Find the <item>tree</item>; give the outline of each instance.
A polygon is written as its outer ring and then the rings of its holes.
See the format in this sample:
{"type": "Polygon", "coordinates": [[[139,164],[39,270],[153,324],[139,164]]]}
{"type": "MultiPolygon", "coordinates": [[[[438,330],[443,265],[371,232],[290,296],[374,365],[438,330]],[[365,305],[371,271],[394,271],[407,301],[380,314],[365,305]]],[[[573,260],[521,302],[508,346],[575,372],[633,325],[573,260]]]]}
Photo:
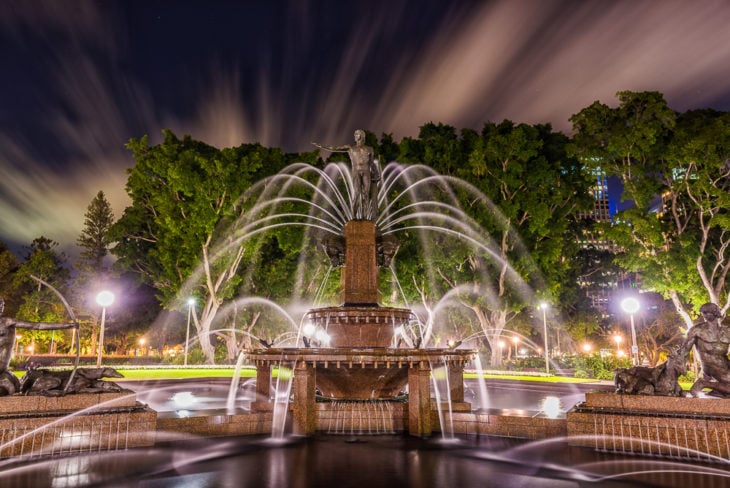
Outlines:
{"type": "MultiPolygon", "coordinates": [[[[465,130],[459,139],[454,129],[447,126],[428,124],[422,128],[419,140],[403,139],[400,156],[407,160],[418,156],[447,174],[461,177],[468,185],[446,178],[453,186],[431,191],[455,196],[468,217],[456,215],[463,220],[472,219],[479,233],[486,233],[486,245],[478,247],[446,245],[437,237],[431,237],[431,255],[428,260],[435,268],[440,285],[417,264],[409,267],[421,298],[441,290],[461,290],[458,299],[476,315],[492,351],[497,351],[500,337],[507,323],[515,319],[524,308],[537,306],[537,301],[528,289],[537,289],[543,297],[556,297],[565,284],[573,247],[576,243],[574,223],[579,211],[590,207],[589,182],[576,160],[567,156],[565,149],[568,139],[548,126],[532,126],[505,121],[500,124],[487,123],[480,134],[465,130]]],[[[498,366],[502,360],[499,354],[492,354],[492,366],[498,366]]]]}
{"type": "Polygon", "coordinates": [[[109,253],[110,240],[109,239],[109,232],[114,222],[114,216],[110,204],[106,198],[103,191],[99,191],[87,208],[85,215],[84,225],[81,234],[77,240],[78,245],[83,249],[80,254],[79,267],[82,269],[89,268],[97,270],[104,270],[104,259],[109,253]]]}
{"type": "Polygon", "coordinates": [[[245,144],[238,147],[220,150],[186,136],[180,140],[170,131],[164,131],[164,142],[151,147],[146,136],[127,143],[137,163],[129,171],[127,190],[132,202],[112,229],[112,239],[116,244],[112,252],[119,258],[117,267],[135,272],[140,278],[154,287],[162,304],[168,309],[184,309],[187,296],[196,296],[203,307],[193,317],[201,347],[208,363],[214,363],[214,349],[211,340],[211,328],[217,313],[224,300],[232,295],[242,280],[237,272],[244,256],[244,247],[237,247],[218,254],[215,250],[218,227],[236,218],[243,207],[236,205],[239,198],[252,183],[282,168],[287,158],[278,150],[265,148],[257,144],[245,144]]]}
{"type": "Polygon", "coordinates": [[[727,309],[730,305],[726,277],[730,268],[728,211],[730,207],[729,184],[730,133],[727,114],[709,111],[699,111],[677,114],[668,107],[662,95],[656,92],[619,92],[620,105],[614,109],[596,102],[571,118],[575,132],[571,151],[588,167],[604,169],[608,175],[618,176],[623,184],[623,200],[632,202],[632,207],[617,214],[614,223],[604,229],[605,235],[621,248],[616,260],[625,270],[641,273],[643,286],[670,299],[688,327],[692,325],[689,308],[698,309],[701,304],[710,301],[727,309]]]}
{"type": "Polygon", "coordinates": [[[4,315],[9,316],[15,316],[16,312],[20,305],[21,295],[16,287],[13,286],[13,278],[20,266],[20,262],[13,252],[7,246],[4,242],[0,241],[0,297],[5,301],[4,311],[4,315]]]}
{"type": "MultiPolygon", "coordinates": [[[[18,269],[13,279],[13,287],[23,291],[23,300],[15,316],[20,319],[35,322],[69,322],[68,312],[53,291],[31,277],[32,275],[45,281],[63,293],[66,288],[69,277],[69,271],[65,266],[67,258],[65,254],[57,250],[58,242],[42,236],[33,240],[31,244],[25,248],[26,252],[24,261],[18,269]]],[[[29,331],[23,334],[23,343],[49,343],[49,348],[54,349],[56,341],[60,340],[63,336],[52,331],[29,331]]]]}
{"type": "Polygon", "coordinates": [[[91,328],[87,337],[92,352],[96,347],[97,334],[100,319],[99,308],[95,302],[95,293],[109,287],[109,263],[105,261],[109,253],[110,240],[109,233],[114,221],[113,211],[103,191],[99,191],[90,203],[84,216],[84,226],[76,243],[82,248],[76,264],[78,273],[74,281],[71,300],[80,315],[89,317],[91,328]]]}

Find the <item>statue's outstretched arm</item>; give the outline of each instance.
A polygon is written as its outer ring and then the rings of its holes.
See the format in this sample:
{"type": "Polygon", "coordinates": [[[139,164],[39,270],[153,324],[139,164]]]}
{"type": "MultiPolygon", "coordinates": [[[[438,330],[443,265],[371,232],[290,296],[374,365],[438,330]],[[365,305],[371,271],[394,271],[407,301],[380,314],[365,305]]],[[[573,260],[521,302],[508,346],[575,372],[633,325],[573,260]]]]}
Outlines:
{"type": "Polygon", "coordinates": [[[325,149],[332,152],[348,152],[351,148],[352,147],[348,145],[336,146],[325,145],[314,142],[311,143],[314,145],[322,149],[325,149]]]}
{"type": "Polygon", "coordinates": [[[35,330],[50,330],[69,329],[73,328],[78,327],[78,324],[74,322],[72,323],[59,323],[37,322],[31,322],[20,320],[15,319],[13,325],[17,328],[35,330]]]}

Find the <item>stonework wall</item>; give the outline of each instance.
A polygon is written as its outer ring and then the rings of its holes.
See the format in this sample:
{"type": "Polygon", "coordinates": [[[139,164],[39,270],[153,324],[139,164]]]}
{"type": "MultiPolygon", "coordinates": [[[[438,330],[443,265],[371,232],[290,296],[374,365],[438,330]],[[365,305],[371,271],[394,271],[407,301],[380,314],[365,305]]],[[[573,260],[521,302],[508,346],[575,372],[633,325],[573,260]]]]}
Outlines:
{"type": "Polygon", "coordinates": [[[154,445],[157,413],[141,406],[136,408],[107,409],[103,411],[88,411],[83,413],[59,412],[12,414],[0,413],[0,458],[15,456],[50,456],[82,451],[109,450],[120,450],[136,447],[154,445]]]}
{"type": "Polygon", "coordinates": [[[348,402],[317,403],[317,431],[326,434],[335,434],[381,433],[385,434],[394,433],[401,433],[406,430],[407,418],[407,404],[392,402],[348,402]]]}
{"type": "Polygon", "coordinates": [[[590,447],[601,451],[709,460],[716,458],[730,460],[730,399],[663,397],[635,395],[618,395],[610,393],[587,393],[585,404],[579,404],[567,414],[567,428],[570,445],[590,447]]]}
{"type": "Polygon", "coordinates": [[[156,426],[158,440],[163,440],[169,436],[179,434],[189,434],[201,436],[229,436],[248,435],[271,434],[272,430],[272,412],[252,413],[187,417],[183,418],[170,416],[158,416],[156,426]]]}
{"type": "MultiPolygon", "coordinates": [[[[492,415],[488,414],[455,412],[451,416],[451,422],[449,422],[449,416],[445,413],[445,420],[449,425],[453,425],[454,434],[475,435],[489,435],[527,439],[541,439],[555,437],[561,437],[566,435],[566,419],[551,419],[542,417],[524,417],[492,415]]],[[[435,430],[440,431],[438,413],[434,411],[432,421],[435,430]]]]}

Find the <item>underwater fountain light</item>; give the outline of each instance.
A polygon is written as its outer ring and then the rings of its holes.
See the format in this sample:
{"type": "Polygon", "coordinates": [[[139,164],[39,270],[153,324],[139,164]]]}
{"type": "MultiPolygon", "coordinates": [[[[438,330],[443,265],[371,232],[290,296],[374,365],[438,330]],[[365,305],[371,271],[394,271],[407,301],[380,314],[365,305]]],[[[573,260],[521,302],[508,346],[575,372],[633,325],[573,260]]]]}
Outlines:
{"type": "Polygon", "coordinates": [[[330,339],[330,337],[325,330],[321,329],[318,329],[315,333],[315,339],[322,345],[329,345],[330,339]]]}
{"type": "Polygon", "coordinates": [[[542,401],[541,406],[541,410],[547,417],[551,419],[555,419],[559,417],[562,411],[561,402],[560,398],[555,396],[546,396],[542,401]]]}
{"type": "Polygon", "coordinates": [[[304,326],[302,330],[303,334],[307,337],[311,337],[315,335],[316,329],[315,325],[310,322],[309,322],[304,325],[304,326]]]}

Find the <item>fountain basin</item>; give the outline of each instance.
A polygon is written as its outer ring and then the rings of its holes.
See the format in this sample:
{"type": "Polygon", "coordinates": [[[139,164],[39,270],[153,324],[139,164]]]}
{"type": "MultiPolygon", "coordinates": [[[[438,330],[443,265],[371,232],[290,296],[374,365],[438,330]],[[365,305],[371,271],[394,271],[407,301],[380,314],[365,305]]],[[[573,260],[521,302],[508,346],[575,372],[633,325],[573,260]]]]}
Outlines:
{"type": "Polygon", "coordinates": [[[413,315],[409,309],[373,306],[342,306],[340,307],[325,307],[312,310],[307,313],[306,318],[310,323],[325,330],[330,338],[330,345],[335,348],[348,347],[378,347],[385,348],[393,346],[393,339],[396,328],[406,324],[412,319],[413,315]]]}
{"type": "Polygon", "coordinates": [[[409,370],[418,368],[431,370],[445,365],[460,375],[466,363],[472,360],[476,352],[471,350],[378,348],[273,348],[264,350],[255,350],[248,353],[248,359],[256,364],[257,368],[269,368],[273,366],[285,366],[293,369],[294,365],[303,363],[314,370],[316,386],[324,397],[338,399],[393,399],[402,394],[408,382],[409,370]]]}

